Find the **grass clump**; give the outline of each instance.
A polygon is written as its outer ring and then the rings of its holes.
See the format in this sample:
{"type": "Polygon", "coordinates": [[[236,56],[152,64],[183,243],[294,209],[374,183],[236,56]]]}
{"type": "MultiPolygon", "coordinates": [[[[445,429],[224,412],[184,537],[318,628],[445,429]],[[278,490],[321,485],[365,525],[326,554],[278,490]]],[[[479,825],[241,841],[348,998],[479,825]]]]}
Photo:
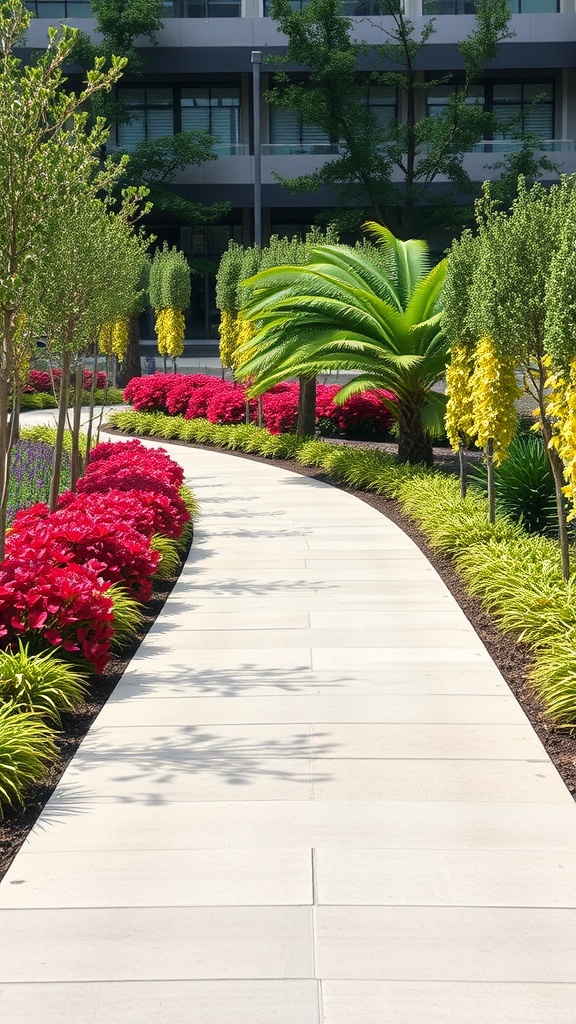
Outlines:
{"type": "Polygon", "coordinates": [[[77,668],[59,657],[55,650],[49,650],[39,653],[29,653],[29,645],[25,645],[19,639],[17,652],[0,651],[0,702],[9,703],[20,712],[35,712],[48,722],[56,726],[60,726],[62,713],[75,710],[82,702],[86,693],[86,675],[77,668]]]}
{"type": "Polygon", "coordinates": [[[26,793],[29,787],[44,780],[50,764],[56,759],[57,753],[54,732],[37,712],[21,711],[16,704],[9,702],[0,706],[0,820],[4,815],[5,809],[9,807],[24,806],[26,793]]]}

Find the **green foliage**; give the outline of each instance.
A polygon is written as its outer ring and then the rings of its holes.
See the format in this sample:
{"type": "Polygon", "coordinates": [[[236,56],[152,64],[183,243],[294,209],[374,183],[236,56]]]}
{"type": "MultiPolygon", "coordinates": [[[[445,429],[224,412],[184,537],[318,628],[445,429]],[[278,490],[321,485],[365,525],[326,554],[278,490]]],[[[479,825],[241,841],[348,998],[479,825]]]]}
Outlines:
{"type": "Polygon", "coordinates": [[[56,759],[57,753],[53,730],[45,723],[37,713],[20,711],[13,705],[8,703],[0,707],[0,820],[4,815],[6,807],[23,806],[27,788],[44,780],[50,763],[56,759]]]}
{"type": "Polygon", "coordinates": [[[239,299],[238,294],[242,268],[243,252],[242,246],[232,240],[221,258],[216,278],[216,305],[219,310],[236,313],[239,307],[239,299]]]}
{"type": "Polygon", "coordinates": [[[152,538],[151,542],[151,546],[153,550],[160,552],[161,559],[154,575],[160,579],[166,579],[171,578],[177,574],[181,564],[179,549],[176,541],[172,539],[156,533],[152,538]]]}
{"type": "Polygon", "coordinates": [[[538,660],[532,674],[532,680],[548,714],[557,725],[572,731],[576,730],[576,661],[574,654],[576,647],[576,628],[572,628],[565,634],[556,638],[553,644],[539,652],[538,660]]]}
{"type": "Polygon", "coordinates": [[[464,154],[497,127],[494,115],[472,101],[472,83],[481,80],[485,67],[497,57],[499,43],[508,37],[509,8],[505,0],[480,0],[476,5],[476,28],[458,45],[465,74],[447,74],[431,80],[419,72],[421,52],[435,31],[434,19],[427,19],[419,29],[396,0],[383,0],[377,10],[386,16],[380,46],[357,41],[361,26],[342,15],[341,0],[311,0],[301,12],[293,10],[289,0],[272,0],[271,13],[288,39],[286,57],[269,59],[276,64],[306,67],[310,74],[296,81],[280,71],[267,98],[281,108],[297,112],[304,124],[318,126],[329,139],[339,140],[339,156],[311,174],[282,181],[290,190],[315,192],[326,186],[337,191],[345,216],[338,215],[341,224],[350,227],[350,206],[364,209],[368,215],[409,237],[413,234],[415,216],[429,224],[440,217],[445,223],[454,217],[454,204],[438,204],[430,217],[430,187],[439,175],[445,176],[464,194],[474,192],[473,184],[463,165],[464,154]],[[382,124],[367,103],[369,86],[391,87],[405,96],[406,117],[382,124]],[[453,87],[453,94],[443,112],[433,117],[417,117],[423,91],[436,86],[453,87]],[[368,58],[380,70],[360,76],[358,72],[360,60],[368,58]]]}
{"type": "Polygon", "coordinates": [[[180,496],[184,503],[189,514],[190,514],[192,521],[198,518],[200,511],[200,506],[191,488],[183,484],[180,488],[180,496]]]}
{"type": "Polygon", "coordinates": [[[113,618],[114,636],[112,646],[113,650],[120,651],[134,643],[137,637],[138,630],[142,622],[143,615],[141,603],[129,597],[125,590],[117,584],[113,584],[107,591],[113,602],[113,618]]]}
{"type": "Polygon", "coordinates": [[[35,712],[52,725],[57,726],[61,725],[61,714],[75,709],[81,704],[86,692],[86,675],[58,656],[54,649],[39,653],[29,653],[29,647],[20,641],[16,652],[0,651],[0,703],[9,703],[20,712],[35,712]]]}
{"type": "Polygon", "coordinates": [[[442,433],[445,398],[431,388],[445,373],[448,343],[441,325],[440,296],[446,268],[444,260],[430,271],[427,243],[419,240],[399,241],[386,229],[372,223],[367,226],[376,239],[381,253],[379,266],[364,251],[339,245],[322,245],[311,250],[313,261],[304,266],[290,265],[262,271],[248,282],[252,293],[243,313],[258,326],[255,339],[240,349],[240,358],[245,351],[244,373],[256,377],[250,393],[259,394],[290,376],[311,376],[326,369],[361,371],[337,394],[336,402],[344,402],[349,396],[368,389],[383,388],[393,392],[394,400],[384,401],[399,425],[399,454],[401,461],[432,462],[430,433],[442,433]]]}
{"type": "MultiPolygon", "coordinates": [[[[541,437],[533,435],[516,436],[509,447],[508,456],[494,471],[494,484],[496,508],[498,512],[521,524],[527,532],[556,535],[558,531],[558,524],[554,480],[541,437]]],[[[487,474],[484,466],[472,466],[469,470],[469,478],[484,494],[487,490],[487,474]]]]}
{"type": "MultiPolygon", "coordinates": [[[[30,441],[41,441],[47,444],[54,446],[56,439],[56,428],[41,424],[29,427],[25,426],[20,429],[20,439],[30,441]]],[[[66,430],[63,436],[63,450],[70,453],[72,449],[72,431],[66,430]]],[[[78,440],[81,453],[86,456],[86,450],[87,438],[85,434],[80,434],[78,440]]]]}
{"type": "Polygon", "coordinates": [[[190,303],[191,286],[190,281],[190,269],[184,254],[175,247],[171,248],[165,243],[163,248],[155,253],[151,266],[149,284],[150,303],[156,311],[171,308],[178,309],[183,311],[187,309],[190,303]]]}

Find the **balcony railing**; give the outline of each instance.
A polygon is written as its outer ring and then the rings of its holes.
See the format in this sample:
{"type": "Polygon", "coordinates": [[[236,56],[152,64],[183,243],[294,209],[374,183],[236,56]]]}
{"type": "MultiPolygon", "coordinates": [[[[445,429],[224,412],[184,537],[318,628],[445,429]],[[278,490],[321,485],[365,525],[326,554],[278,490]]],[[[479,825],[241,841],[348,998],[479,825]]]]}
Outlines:
{"type": "Polygon", "coordinates": [[[322,144],[318,143],[314,144],[288,143],[263,144],[261,147],[262,156],[293,155],[337,155],[340,151],[338,144],[322,144]]]}
{"type": "MultiPolygon", "coordinates": [[[[487,140],[476,145],[471,152],[490,153],[509,153],[520,152],[522,148],[522,142],[519,140],[504,140],[487,140]]],[[[538,145],[542,151],[553,153],[574,152],[575,148],[574,140],[554,139],[550,140],[538,140],[538,145]]]]}
{"type": "Polygon", "coordinates": [[[241,16],[241,0],[168,0],[164,5],[164,18],[196,18],[200,19],[215,18],[236,18],[241,16]]]}
{"type": "Polygon", "coordinates": [[[69,19],[94,18],[94,13],[90,4],[81,0],[27,0],[24,6],[39,18],[54,19],[60,20],[69,19]]]}
{"type": "MultiPolygon", "coordinates": [[[[451,15],[476,14],[476,0],[423,0],[421,12],[425,15],[451,15]]],[[[508,5],[512,14],[558,13],[559,9],[559,0],[508,0],[508,5]]]]}

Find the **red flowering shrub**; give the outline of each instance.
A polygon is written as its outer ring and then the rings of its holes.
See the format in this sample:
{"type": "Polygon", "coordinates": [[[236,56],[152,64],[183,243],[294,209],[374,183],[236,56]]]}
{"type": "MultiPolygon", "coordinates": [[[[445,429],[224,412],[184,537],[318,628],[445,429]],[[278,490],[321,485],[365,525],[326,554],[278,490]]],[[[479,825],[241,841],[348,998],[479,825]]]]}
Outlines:
{"type": "MultiPolygon", "coordinates": [[[[160,410],[173,415],[184,415],[186,419],[205,418],[216,424],[241,423],[245,418],[245,388],[240,384],[234,384],[206,375],[167,375],[157,374],[151,377],[136,378],[129,383],[124,393],[125,400],[132,403],[135,409],[160,410]]],[[[319,385],[317,389],[317,419],[331,422],[334,433],[381,433],[389,429],[392,419],[390,412],[381,400],[381,396],[391,398],[390,393],[382,390],[367,391],[351,397],[341,406],[334,403],[334,397],[340,389],[339,385],[319,385]]],[[[273,434],[293,430],[297,419],[299,383],[287,381],[276,385],[262,397],[263,424],[273,434]]],[[[250,400],[251,419],[256,417],[256,401],[250,400]]]]}
{"type": "Polygon", "coordinates": [[[177,538],[190,517],[179,491],[184,471],[161,449],[149,449],[136,440],[125,442],[98,445],[84,477],[78,483],[79,494],[69,492],[61,496],[57,510],[51,513],[46,505],[38,504],[17,513],[7,538],[6,559],[0,566],[0,647],[12,645],[19,636],[38,640],[81,654],[99,671],[107,664],[114,629],[113,600],[106,594],[111,584],[119,583],[135,599],[147,601],[152,593],[152,577],[160,560],[160,553],[151,548],[150,540],[154,532],[177,538]]]}
{"type": "MultiPolygon", "coordinates": [[[[60,370],[55,369],[51,373],[47,371],[30,370],[27,383],[24,389],[25,393],[47,393],[52,394],[54,389],[57,391],[60,389],[62,374],[60,370]]],[[[90,390],[92,386],[93,372],[89,370],[84,370],[83,375],[83,390],[90,390]]],[[[103,390],[106,386],[107,380],[105,371],[97,371],[96,387],[103,390]]]]}
{"type": "Polygon", "coordinates": [[[148,476],[170,484],[177,488],[182,485],[184,476],[183,470],[168,454],[164,448],[149,448],[136,439],[123,442],[104,442],[93,449],[84,476],[84,480],[96,477],[103,473],[109,473],[116,469],[134,469],[137,473],[144,469],[148,476]]]}
{"type": "Polygon", "coordinates": [[[124,389],[124,398],[125,402],[133,405],[137,411],[152,411],[156,410],[167,412],[166,400],[171,384],[174,380],[176,375],[157,373],[147,377],[133,378],[124,389]]]}
{"type": "MultiPolygon", "coordinates": [[[[245,422],[246,410],[246,392],[241,385],[233,385],[227,382],[220,382],[220,386],[214,390],[206,406],[206,418],[211,422],[217,424],[237,424],[245,422]]],[[[252,419],[256,415],[257,404],[256,400],[250,400],[249,405],[252,419]]]]}
{"type": "Polygon", "coordinates": [[[7,556],[33,560],[41,553],[44,559],[64,568],[71,563],[91,566],[107,584],[120,583],[132,598],[145,602],[150,599],[152,591],[152,578],[160,559],[159,553],[151,549],[149,539],[118,518],[96,518],[76,503],[74,507],[69,507],[44,515],[39,514],[42,507],[36,506],[36,516],[16,514],[13,531],[8,535],[6,545],[7,556]]]}
{"type": "Polygon", "coordinates": [[[110,646],[113,635],[113,602],[106,592],[109,584],[103,583],[94,566],[69,563],[64,568],[55,564],[41,551],[35,550],[33,556],[9,556],[0,566],[0,642],[3,647],[15,643],[19,637],[36,638],[70,652],[77,652],[93,665],[97,672],[102,672],[108,661],[110,646]]]}

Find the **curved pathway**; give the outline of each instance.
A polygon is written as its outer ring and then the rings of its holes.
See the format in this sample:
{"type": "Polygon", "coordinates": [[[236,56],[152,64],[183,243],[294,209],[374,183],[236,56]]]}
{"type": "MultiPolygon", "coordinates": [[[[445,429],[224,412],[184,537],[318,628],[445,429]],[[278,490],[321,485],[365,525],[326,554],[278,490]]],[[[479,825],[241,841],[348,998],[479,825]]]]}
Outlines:
{"type": "Polygon", "coordinates": [[[487,1024],[574,1024],[576,1000],[576,806],[477,635],[421,552],[396,526],[360,500],[312,479],[229,455],[179,447],[174,449],[204,509],[189,559],[170,599],[80,749],[0,888],[0,1018],[12,1024],[487,1024]]]}

